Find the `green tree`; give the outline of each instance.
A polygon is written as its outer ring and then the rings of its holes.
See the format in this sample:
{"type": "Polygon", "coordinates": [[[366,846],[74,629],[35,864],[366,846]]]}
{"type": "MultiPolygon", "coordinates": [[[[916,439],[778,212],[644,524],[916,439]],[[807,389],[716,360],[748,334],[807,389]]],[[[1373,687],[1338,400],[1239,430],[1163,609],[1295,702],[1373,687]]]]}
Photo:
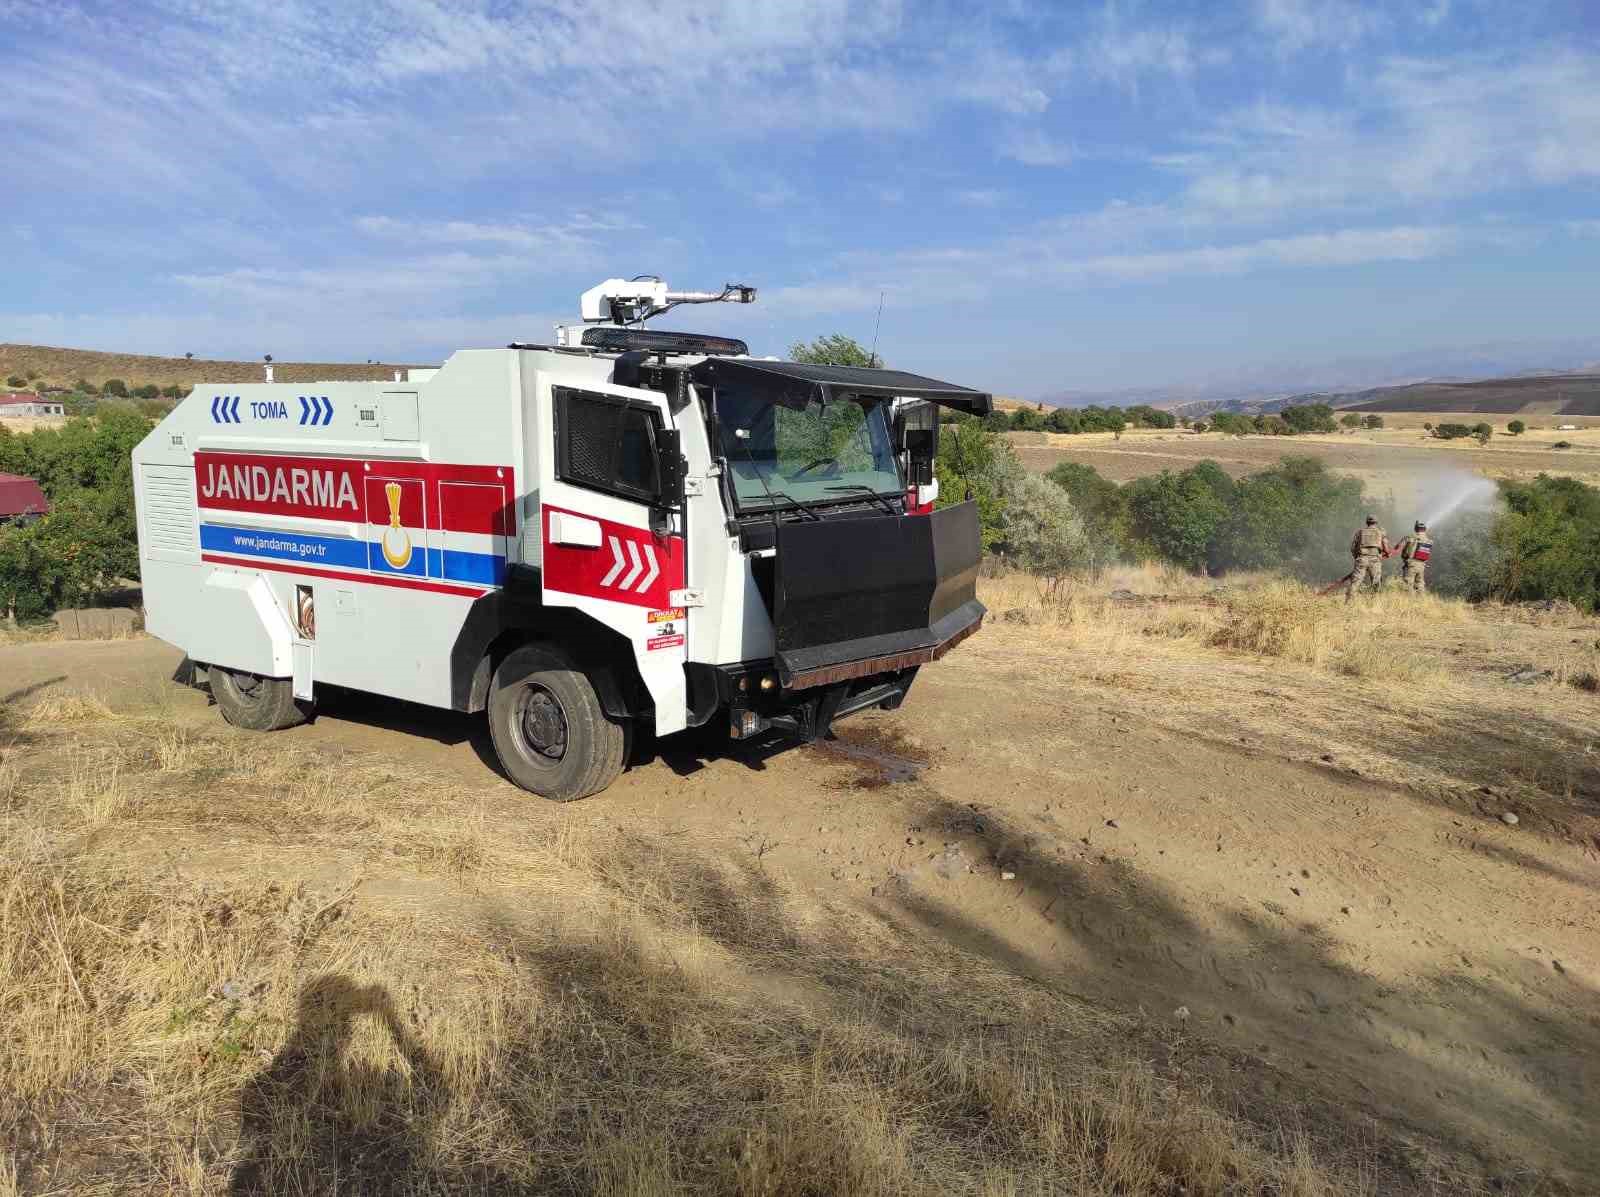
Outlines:
{"type": "Polygon", "coordinates": [[[1003,540],[1005,511],[1010,497],[1025,474],[1021,463],[1008,441],[977,420],[945,427],[941,433],[935,470],[939,485],[938,506],[945,507],[964,502],[970,496],[978,505],[981,543],[986,551],[1003,540]]]}
{"type": "Polygon", "coordinates": [[[1359,415],[1352,413],[1347,413],[1340,417],[1339,423],[1344,427],[1348,429],[1354,429],[1360,426],[1362,421],[1359,415]]]}
{"type": "Polygon", "coordinates": [[[1003,411],[998,408],[994,408],[982,418],[983,425],[988,431],[999,432],[1008,431],[1011,427],[1010,417],[1003,411]]]}
{"type": "Polygon", "coordinates": [[[1369,414],[1363,417],[1362,422],[1363,427],[1369,430],[1378,430],[1384,428],[1384,421],[1382,416],[1374,414],[1369,414]]]}
{"type": "Polygon", "coordinates": [[[1219,499],[1207,481],[1190,470],[1180,474],[1166,471],[1130,482],[1126,488],[1131,533],[1136,542],[1154,555],[1194,570],[1205,569],[1217,536],[1229,514],[1228,506],[1219,499]]]}
{"type": "Polygon", "coordinates": [[[128,398],[128,389],[126,383],[120,378],[110,378],[103,384],[101,390],[106,395],[121,398],[128,398]]]}
{"type": "Polygon", "coordinates": [[[1472,436],[1482,445],[1487,445],[1493,434],[1493,427],[1487,422],[1480,422],[1474,425],[1471,431],[1472,436]]]}
{"type": "Polygon", "coordinates": [[[1102,563],[1127,551],[1127,507],[1123,489],[1114,482],[1101,476],[1092,466],[1071,462],[1060,462],[1044,476],[1066,492],[1097,546],[1096,560],[1102,563]]]}
{"type": "Polygon", "coordinates": [[[1082,431],[1080,415],[1075,411],[1067,408],[1056,408],[1046,416],[1046,426],[1049,431],[1059,433],[1074,434],[1082,431]]]}
{"type": "Polygon", "coordinates": [[[1526,425],[1521,419],[1513,419],[1507,423],[1507,433],[1513,436],[1518,436],[1526,431],[1526,425]]]}
{"type": "Polygon", "coordinates": [[[861,346],[854,338],[838,333],[818,337],[809,343],[797,342],[790,346],[790,359],[796,363],[876,368],[882,368],[882,359],[861,346]]]}
{"type": "Polygon", "coordinates": [[[1448,440],[1453,439],[1462,439],[1473,435],[1474,429],[1464,424],[1456,423],[1441,423],[1434,426],[1431,433],[1435,438],[1448,440]]]}
{"type": "Polygon", "coordinates": [[[1288,405],[1279,413],[1293,434],[1324,433],[1337,431],[1332,409],[1328,404],[1319,404],[1288,405]]]}
{"type": "Polygon", "coordinates": [[[1021,408],[1012,413],[1011,420],[1011,430],[1026,431],[1043,431],[1046,427],[1046,419],[1043,414],[1032,408],[1021,408]]]}

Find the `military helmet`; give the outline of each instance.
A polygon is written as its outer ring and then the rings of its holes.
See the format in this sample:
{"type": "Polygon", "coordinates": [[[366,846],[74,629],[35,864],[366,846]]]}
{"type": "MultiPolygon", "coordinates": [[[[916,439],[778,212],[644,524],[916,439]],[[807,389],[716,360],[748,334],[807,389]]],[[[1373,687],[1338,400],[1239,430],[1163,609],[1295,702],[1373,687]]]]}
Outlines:
{"type": "Polygon", "coordinates": [[[1378,522],[1374,515],[1368,514],[1365,518],[1365,523],[1369,526],[1374,525],[1378,522]]]}
{"type": "Polygon", "coordinates": [[[1414,531],[1424,531],[1428,528],[1425,522],[1419,520],[1414,523],[1414,531]]]}

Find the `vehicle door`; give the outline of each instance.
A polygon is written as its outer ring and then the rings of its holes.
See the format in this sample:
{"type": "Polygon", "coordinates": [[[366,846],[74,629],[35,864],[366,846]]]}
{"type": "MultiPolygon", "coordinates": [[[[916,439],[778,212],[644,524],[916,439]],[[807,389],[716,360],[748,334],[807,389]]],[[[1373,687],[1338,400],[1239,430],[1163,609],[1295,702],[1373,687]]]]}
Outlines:
{"type": "Polygon", "coordinates": [[[656,734],[667,734],[687,726],[687,695],[684,669],[688,611],[681,603],[686,561],[682,492],[682,459],[671,410],[661,393],[613,384],[551,384],[553,448],[540,472],[541,580],[544,605],[577,608],[623,636],[632,647],[635,661],[655,704],[656,734]]]}

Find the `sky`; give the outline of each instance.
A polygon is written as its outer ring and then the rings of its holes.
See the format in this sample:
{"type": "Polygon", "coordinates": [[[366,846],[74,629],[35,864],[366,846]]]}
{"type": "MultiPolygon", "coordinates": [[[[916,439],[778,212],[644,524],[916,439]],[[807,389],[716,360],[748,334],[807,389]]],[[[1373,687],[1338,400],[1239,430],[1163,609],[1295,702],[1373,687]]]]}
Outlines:
{"type": "Polygon", "coordinates": [[[456,348],[549,340],[553,322],[576,318],[578,293],[605,277],[655,273],[677,288],[758,287],[755,306],[674,311],[659,326],[740,335],[764,355],[832,331],[874,340],[890,365],[1023,397],[1144,387],[1265,387],[1582,363],[1600,358],[1600,3],[1589,0],[1244,1],[942,4],[873,0],[754,0],[717,4],[403,0],[0,0],[0,150],[7,168],[0,194],[0,339],[131,352],[281,359],[438,361],[456,348]]]}

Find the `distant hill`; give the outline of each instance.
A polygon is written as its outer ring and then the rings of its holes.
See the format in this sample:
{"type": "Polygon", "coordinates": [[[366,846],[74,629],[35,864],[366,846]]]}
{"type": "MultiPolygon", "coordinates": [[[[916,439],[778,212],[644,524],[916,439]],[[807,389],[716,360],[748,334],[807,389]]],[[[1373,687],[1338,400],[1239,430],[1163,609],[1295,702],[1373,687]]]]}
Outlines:
{"type": "Polygon", "coordinates": [[[1359,411],[1416,412],[1452,412],[1511,415],[1518,414],[1600,416],[1600,373],[1556,374],[1463,382],[1433,381],[1375,389],[1342,398],[1351,400],[1337,405],[1359,411]]]}
{"type": "MultiPolygon", "coordinates": [[[[0,343],[0,385],[10,376],[27,378],[30,373],[38,375],[31,386],[69,387],[81,378],[101,387],[107,379],[120,378],[131,388],[147,384],[189,386],[201,383],[243,383],[264,381],[263,363],[211,359],[149,356],[31,345],[0,343]]],[[[276,380],[286,382],[391,380],[395,370],[408,368],[408,363],[326,363],[274,362],[276,380]]]]}

